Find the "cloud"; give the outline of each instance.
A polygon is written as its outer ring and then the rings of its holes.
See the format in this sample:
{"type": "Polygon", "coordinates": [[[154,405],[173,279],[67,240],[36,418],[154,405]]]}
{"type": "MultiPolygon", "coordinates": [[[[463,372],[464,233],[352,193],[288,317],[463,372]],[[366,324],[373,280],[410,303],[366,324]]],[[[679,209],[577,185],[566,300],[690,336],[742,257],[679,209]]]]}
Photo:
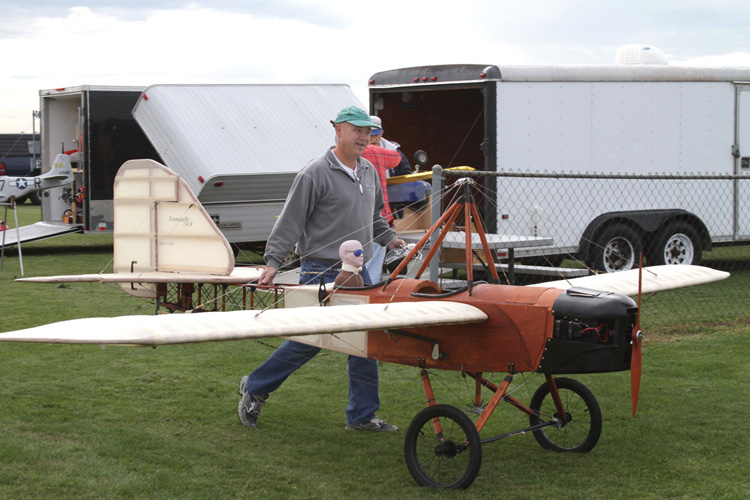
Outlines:
{"type": "MultiPolygon", "coordinates": [[[[646,0],[631,0],[627,2],[604,2],[596,0],[536,0],[533,11],[526,3],[502,1],[497,3],[494,14],[476,20],[480,31],[487,33],[494,39],[512,43],[516,46],[528,48],[529,57],[537,62],[573,64],[613,62],[617,46],[638,43],[654,45],[673,57],[685,58],[708,54],[749,51],[750,33],[746,28],[750,22],[750,7],[745,0],[716,0],[709,2],[702,0],[685,0],[678,2],[646,0]]],[[[492,7],[489,1],[483,5],[490,11],[492,7]]]]}
{"type": "Polygon", "coordinates": [[[739,67],[750,68],[750,52],[734,52],[736,53],[709,55],[692,58],[675,62],[681,65],[704,67],[739,67]]]}
{"type": "Polygon", "coordinates": [[[0,38],[4,70],[0,75],[0,131],[15,131],[31,121],[27,118],[38,105],[37,90],[80,84],[144,86],[159,83],[349,83],[363,102],[367,102],[367,79],[378,71],[418,65],[462,63],[495,64],[597,64],[613,62],[617,46],[641,42],[659,47],[673,61],[698,61],[721,57],[728,66],[745,60],[750,46],[750,4],[733,0],[684,0],[678,3],[640,0],[605,2],[590,0],[537,0],[534,5],[506,0],[463,0],[457,5],[453,0],[380,0],[376,3],[354,3],[343,0],[248,0],[191,1],[187,3],[169,0],[107,0],[88,3],[88,8],[68,0],[5,0],[0,8],[4,26],[0,38]]]}
{"type": "MultiPolygon", "coordinates": [[[[114,17],[123,21],[144,21],[155,11],[179,11],[186,10],[203,11],[207,9],[228,14],[249,14],[259,18],[270,19],[286,19],[297,20],[326,27],[342,27],[351,20],[346,10],[335,10],[324,4],[331,2],[315,3],[302,0],[220,0],[187,2],[176,0],[102,0],[86,5],[79,1],[53,0],[31,0],[27,2],[16,0],[5,0],[2,14],[13,33],[18,33],[23,24],[15,21],[33,18],[66,18],[69,12],[82,7],[98,14],[114,17]]],[[[6,37],[7,33],[0,33],[0,37],[6,37]]]]}
{"type": "MultiPolygon", "coordinates": [[[[327,66],[337,64],[351,71],[345,56],[340,63],[329,63],[336,44],[344,41],[345,17],[320,8],[315,15],[308,15],[309,8],[293,0],[259,8],[260,13],[234,12],[199,6],[196,2],[180,9],[149,9],[138,11],[138,15],[121,15],[114,2],[105,2],[113,6],[73,7],[66,9],[63,15],[28,17],[11,36],[0,37],[0,53],[4,54],[5,71],[0,76],[0,129],[10,132],[25,127],[32,110],[37,108],[37,90],[84,84],[142,86],[157,83],[253,83],[331,81],[314,79],[325,75],[327,66]]],[[[367,44],[343,44],[344,52],[358,51],[363,61],[367,44]]],[[[31,7],[37,7],[45,2],[37,2],[31,7]]]]}

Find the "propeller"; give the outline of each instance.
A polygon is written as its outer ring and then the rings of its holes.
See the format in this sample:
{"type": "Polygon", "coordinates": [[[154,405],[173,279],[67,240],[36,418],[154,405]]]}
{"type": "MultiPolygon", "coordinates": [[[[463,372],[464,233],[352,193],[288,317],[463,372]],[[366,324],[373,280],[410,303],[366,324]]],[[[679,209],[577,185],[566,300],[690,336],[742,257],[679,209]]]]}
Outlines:
{"type": "Polygon", "coordinates": [[[632,399],[633,417],[635,417],[638,403],[639,391],[641,378],[642,364],[642,351],[641,347],[643,336],[640,323],[641,307],[642,285],[643,257],[641,253],[639,264],[638,299],[638,310],[636,323],[632,332],[632,341],[633,345],[631,359],[631,387],[632,399]]]}

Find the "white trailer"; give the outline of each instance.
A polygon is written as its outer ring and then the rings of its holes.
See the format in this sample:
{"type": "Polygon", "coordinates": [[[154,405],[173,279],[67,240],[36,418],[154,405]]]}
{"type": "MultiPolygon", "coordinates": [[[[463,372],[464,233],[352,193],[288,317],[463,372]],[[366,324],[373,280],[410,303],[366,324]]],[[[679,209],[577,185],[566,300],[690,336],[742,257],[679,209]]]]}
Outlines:
{"type": "Polygon", "coordinates": [[[701,182],[700,188],[690,175],[750,176],[750,69],[677,67],[663,64],[615,64],[591,66],[515,66],[469,65],[429,66],[383,71],[372,76],[369,84],[371,113],[382,116],[386,138],[398,141],[407,154],[419,149],[427,150],[431,161],[444,167],[467,165],[483,170],[520,176],[484,177],[485,187],[498,195],[484,204],[484,217],[490,231],[554,237],[553,247],[517,252],[517,256],[552,256],[552,261],[573,254],[595,269],[610,271],[627,269],[638,263],[635,257],[642,249],[650,263],[699,263],[702,253],[716,244],[750,242],[750,196],[746,183],[737,180],[701,182]],[[682,181],[633,180],[609,183],[606,190],[597,188],[598,177],[650,174],[686,176],[682,181]],[[540,179],[519,174],[537,172],[584,177],[574,189],[586,197],[572,196],[570,185],[555,178],[540,179]],[[654,182],[663,182],[665,190],[681,189],[670,196],[656,196],[646,202],[635,193],[647,184],[653,190],[654,182]],[[630,252],[630,258],[614,260],[613,256],[630,252]]]}
{"type": "Polygon", "coordinates": [[[282,208],[296,173],[312,159],[320,155],[335,143],[335,135],[331,122],[342,108],[353,105],[363,107],[347,84],[249,84],[245,85],[153,85],[144,90],[132,114],[155,148],[164,163],[184,179],[230,243],[264,244],[282,208]]]}

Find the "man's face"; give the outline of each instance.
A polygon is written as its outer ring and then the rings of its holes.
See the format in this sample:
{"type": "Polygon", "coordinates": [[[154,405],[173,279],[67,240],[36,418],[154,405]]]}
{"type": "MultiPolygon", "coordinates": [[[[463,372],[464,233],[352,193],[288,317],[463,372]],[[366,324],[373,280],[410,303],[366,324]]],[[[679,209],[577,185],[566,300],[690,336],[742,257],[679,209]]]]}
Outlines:
{"type": "Polygon", "coordinates": [[[369,144],[379,146],[382,137],[382,133],[377,135],[371,135],[369,140],[369,144]]]}
{"type": "Polygon", "coordinates": [[[344,122],[336,125],[337,137],[337,148],[340,148],[348,154],[360,157],[369,143],[368,142],[370,135],[370,127],[359,127],[347,122],[344,122]]]}

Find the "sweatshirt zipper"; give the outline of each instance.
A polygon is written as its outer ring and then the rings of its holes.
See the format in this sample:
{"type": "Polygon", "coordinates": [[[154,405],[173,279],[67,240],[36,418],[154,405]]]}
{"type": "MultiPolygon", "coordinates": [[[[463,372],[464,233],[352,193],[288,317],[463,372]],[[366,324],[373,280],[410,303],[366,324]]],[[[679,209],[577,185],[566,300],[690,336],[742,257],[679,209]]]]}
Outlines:
{"type": "Polygon", "coordinates": [[[356,179],[356,183],[358,184],[361,195],[363,195],[363,189],[361,181],[361,172],[359,172],[360,176],[356,176],[356,173],[355,175],[356,179]]]}

